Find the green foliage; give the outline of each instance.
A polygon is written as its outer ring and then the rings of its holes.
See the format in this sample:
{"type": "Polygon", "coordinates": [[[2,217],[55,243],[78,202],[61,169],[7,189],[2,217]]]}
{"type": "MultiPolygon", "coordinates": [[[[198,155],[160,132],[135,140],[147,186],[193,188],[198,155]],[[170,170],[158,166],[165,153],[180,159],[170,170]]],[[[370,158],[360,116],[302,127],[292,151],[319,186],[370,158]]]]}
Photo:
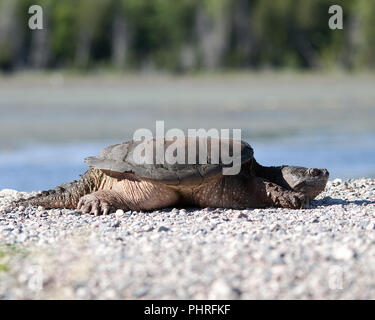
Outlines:
{"type": "Polygon", "coordinates": [[[0,245],[0,274],[1,276],[1,272],[8,272],[9,270],[9,262],[11,258],[12,257],[17,254],[22,254],[22,251],[17,248],[14,247],[14,246],[6,244],[7,245],[2,244],[4,245],[0,245]]]}
{"type": "Polygon", "coordinates": [[[375,5],[375,1],[357,0],[355,10],[356,8],[358,22],[360,25],[361,33],[357,36],[361,39],[358,40],[360,49],[356,62],[361,66],[364,67],[375,67],[375,5]]]}
{"type": "Polygon", "coordinates": [[[205,46],[206,53],[210,51],[210,41],[212,41],[212,53],[221,56],[219,68],[259,68],[263,67],[284,68],[346,68],[375,68],[375,1],[363,0],[306,0],[302,1],[286,0],[102,0],[0,0],[0,50],[0,70],[28,68],[34,48],[32,31],[27,28],[29,5],[37,4],[43,7],[47,33],[48,45],[44,50],[48,50],[48,68],[78,67],[91,68],[104,65],[111,66],[115,40],[120,38],[113,36],[116,21],[120,20],[126,24],[126,28],[120,29],[126,42],[124,54],[125,66],[132,69],[144,68],[148,66],[174,71],[181,70],[184,49],[188,47],[192,52],[192,61],[187,69],[193,71],[201,67],[197,58],[201,55],[202,41],[206,41],[205,46]],[[329,30],[328,25],[328,7],[334,4],[342,5],[344,12],[344,30],[329,30]],[[235,7],[240,4],[249,9],[240,18],[235,13],[235,7]],[[198,13],[202,11],[206,13],[202,28],[198,28],[198,13]],[[215,45],[215,39],[225,39],[226,45],[215,45]],[[248,25],[248,29],[235,30],[236,25],[248,25]],[[15,10],[8,9],[10,1],[15,5],[15,10]],[[15,19],[3,19],[9,14],[13,14],[15,19]],[[207,33],[207,37],[202,37],[196,32],[207,33]],[[228,22],[223,24],[215,23],[220,20],[228,22]],[[10,35],[3,30],[13,30],[10,35]],[[216,48],[221,48],[222,52],[215,52],[216,48]],[[243,44],[244,39],[250,43],[243,44]]]}
{"type": "Polygon", "coordinates": [[[76,19],[75,0],[65,0],[61,1],[55,2],[51,8],[50,18],[51,38],[51,44],[50,46],[53,58],[52,64],[62,65],[71,64],[73,60],[75,49],[76,34],[77,26],[76,19]]]}
{"type": "Polygon", "coordinates": [[[9,271],[9,267],[6,265],[0,264],[0,272],[3,271],[1,272],[5,272],[9,271]]]}

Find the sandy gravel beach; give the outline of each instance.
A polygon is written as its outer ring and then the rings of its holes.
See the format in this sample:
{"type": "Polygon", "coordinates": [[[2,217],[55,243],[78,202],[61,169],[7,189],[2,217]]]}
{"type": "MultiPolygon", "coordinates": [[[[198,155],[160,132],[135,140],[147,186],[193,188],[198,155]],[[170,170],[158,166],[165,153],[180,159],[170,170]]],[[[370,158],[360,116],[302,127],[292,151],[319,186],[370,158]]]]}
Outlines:
{"type": "Polygon", "coordinates": [[[343,181],[337,179],[329,182],[326,190],[312,205],[310,209],[300,210],[276,209],[225,210],[221,209],[169,209],[151,212],[121,212],[105,217],[82,215],[71,210],[45,210],[41,208],[21,208],[11,211],[2,211],[11,200],[30,195],[12,190],[0,190],[0,255],[0,299],[7,299],[111,299],[115,298],[136,299],[337,299],[375,299],[375,179],[362,179],[343,181]]]}

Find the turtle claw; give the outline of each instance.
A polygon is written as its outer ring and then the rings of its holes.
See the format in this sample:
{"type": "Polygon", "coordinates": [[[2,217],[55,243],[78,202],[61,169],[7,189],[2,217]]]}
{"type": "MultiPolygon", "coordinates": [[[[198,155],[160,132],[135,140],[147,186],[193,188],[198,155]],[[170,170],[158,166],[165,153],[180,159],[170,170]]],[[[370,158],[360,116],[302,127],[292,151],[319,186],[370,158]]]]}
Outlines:
{"type": "Polygon", "coordinates": [[[82,197],[80,199],[77,206],[77,210],[81,211],[83,213],[88,213],[97,216],[102,215],[100,214],[107,215],[111,210],[111,205],[105,200],[100,199],[94,195],[93,194],[89,194],[82,197]]]}
{"type": "MultiPolygon", "coordinates": [[[[285,203],[282,204],[283,207],[294,209],[305,209],[309,208],[309,201],[307,197],[304,194],[300,193],[295,193],[291,195],[289,195],[283,199],[285,199],[285,203]]],[[[281,201],[277,201],[276,204],[278,205],[284,201],[279,199],[281,201]]]]}
{"type": "Polygon", "coordinates": [[[99,209],[97,208],[96,207],[93,211],[94,215],[97,216],[99,215],[99,209]]]}
{"type": "Polygon", "coordinates": [[[302,209],[308,209],[310,206],[309,198],[305,195],[304,194],[300,194],[300,195],[296,197],[297,201],[297,203],[300,203],[299,208],[302,209]]]}
{"type": "Polygon", "coordinates": [[[310,202],[309,198],[306,197],[304,203],[302,205],[302,209],[309,209],[310,207],[310,202]]]}

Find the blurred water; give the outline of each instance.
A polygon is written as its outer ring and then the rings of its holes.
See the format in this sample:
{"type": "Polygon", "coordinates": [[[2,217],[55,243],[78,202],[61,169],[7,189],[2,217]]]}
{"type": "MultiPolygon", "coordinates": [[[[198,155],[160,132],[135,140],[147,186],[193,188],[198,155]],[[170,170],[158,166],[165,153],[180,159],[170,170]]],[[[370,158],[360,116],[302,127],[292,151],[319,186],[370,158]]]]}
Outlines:
{"type": "MultiPolygon", "coordinates": [[[[337,178],[375,177],[375,134],[354,137],[348,136],[329,137],[316,135],[309,137],[296,137],[256,141],[247,141],[254,147],[256,160],[264,165],[277,165],[286,164],[320,168],[325,167],[330,171],[331,179],[337,178]]],[[[62,183],[77,179],[88,168],[83,161],[86,156],[96,155],[101,148],[115,141],[101,141],[99,142],[52,145],[34,145],[14,151],[0,151],[0,189],[9,188],[25,191],[43,190],[52,188],[62,183]]]]}
{"type": "Polygon", "coordinates": [[[82,159],[98,152],[103,146],[131,139],[135,130],[141,128],[155,129],[155,120],[165,120],[165,129],[176,128],[185,129],[236,128],[242,129],[242,138],[253,146],[257,160],[264,165],[286,164],[328,168],[333,178],[375,177],[375,77],[367,75],[346,76],[257,74],[177,78],[156,76],[148,77],[69,77],[58,75],[59,82],[54,81],[56,75],[30,75],[22,77],[0,78],[0,188],[11,188],[28,191],[47,189],[76,178],[87,169],[82,159]]]}

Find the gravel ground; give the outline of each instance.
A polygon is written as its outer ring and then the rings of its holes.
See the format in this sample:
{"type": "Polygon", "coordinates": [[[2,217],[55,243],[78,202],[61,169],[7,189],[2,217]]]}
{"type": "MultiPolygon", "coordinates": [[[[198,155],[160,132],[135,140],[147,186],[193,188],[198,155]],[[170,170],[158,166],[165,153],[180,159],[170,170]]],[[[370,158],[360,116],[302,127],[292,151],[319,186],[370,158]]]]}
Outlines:
{"type": "MultiPolygon", "coordinates": [[[[326,191],[313,203],[310,209],[300,210],[278,209],[274,208],[241,210],[205,209],[169,209],[150,212],[121,212],[105,217],[95,217],[65,209],[45,210],[41,208],[22,208],[0,214],[0,299],[110,299],[114,298],[137,299],[375,299],[375,179],[362,179],[343,181],[337,179],[328,183],[326,191]]],[[[1,190],[0,195],[0,211],[13,199],[30,195],[12,190],[1,190]]]]}

